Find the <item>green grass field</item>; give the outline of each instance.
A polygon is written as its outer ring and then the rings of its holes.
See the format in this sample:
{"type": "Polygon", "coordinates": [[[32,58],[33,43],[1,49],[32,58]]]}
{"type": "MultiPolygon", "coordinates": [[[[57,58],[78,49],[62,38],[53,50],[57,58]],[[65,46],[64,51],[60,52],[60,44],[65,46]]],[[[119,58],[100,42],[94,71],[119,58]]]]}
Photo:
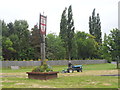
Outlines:
{"type": "MultiPolygon", "coordinates": [[[[118,88],[118,76],[99,76],[102,75],[118,74],[118,70],[116,69],[116,65],[112,64],[96,64],[94,65],[83,65],[83,72],[65,73],[60,73],[58,74],[58,78],[54,79],[46,80],[40,80],[28,79],[26,72],[30,72],[31,71],[33,67],[22,67],[18,70],[12,70],[8,68],[3,68],[2,71],[2,84],[2,88],[118,88]]],[[[55,72],[56,71],[61,71],[66,68],[68,67],[66,66],[52,66],[55,72]]]]}

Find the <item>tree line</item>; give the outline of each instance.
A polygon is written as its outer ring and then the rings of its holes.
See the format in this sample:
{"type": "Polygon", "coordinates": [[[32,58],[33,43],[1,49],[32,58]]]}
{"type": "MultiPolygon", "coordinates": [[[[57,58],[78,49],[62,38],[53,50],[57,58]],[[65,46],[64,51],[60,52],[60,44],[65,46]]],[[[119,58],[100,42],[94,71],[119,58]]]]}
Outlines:
{"type": "MultiPolygon", "coordinates": [[[[64,59],[71,60],[77,60],[84,59],[82,60],[89,59],[105,59],[111,62],[111,60],[118,60],[116,59],[120,57],[120,30],[116,29],[111,30],[110,34],[108,35],[105,34],[104,36],[104,40],[102,40],[101,23],[99,13],[95,14],[95,10],[94,8],[92,14],[89,18],[89,33],[87,33],[79,31],[75,32],[74,20],[73,17],[72,6],[70,5],[68,9],[66,7],[63,11],[61,16],[60,25],[60,31],[59,35],[55,35],[54,33],[50,33],[46,35],[46,58],[50,60],[66,60],[64,59]]],[[[2,45],[1,43],[2,48],[0,48],[2,50],[2,54],[0,57],[3,60],[37,60],[41,58],[41,52],[40,54],[41,47],[40,45],[41,41],[41,37],[39,29],[37,25],[36,25],[30,30],[28,29],[29,25],[28,25],[27,21],[23,20],[16,20],[7,24],[3,21],[5,20],[0,20],[2,24],[2,38],[0,34],[0,39],[2,43],[2,45]]]]}

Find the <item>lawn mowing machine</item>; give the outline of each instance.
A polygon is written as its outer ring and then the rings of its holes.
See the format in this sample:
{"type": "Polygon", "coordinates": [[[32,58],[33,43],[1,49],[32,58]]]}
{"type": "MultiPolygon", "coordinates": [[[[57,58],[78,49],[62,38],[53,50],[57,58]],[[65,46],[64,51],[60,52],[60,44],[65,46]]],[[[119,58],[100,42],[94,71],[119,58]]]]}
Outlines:
{"type": "Polygon", "coordinates": [[[80,72],[81,71],[82,73],[82,65],[74,65],[76,66],[69,67],[66,69],[62,70],[62,73],[73,73],[75,71],[80,72]]]}

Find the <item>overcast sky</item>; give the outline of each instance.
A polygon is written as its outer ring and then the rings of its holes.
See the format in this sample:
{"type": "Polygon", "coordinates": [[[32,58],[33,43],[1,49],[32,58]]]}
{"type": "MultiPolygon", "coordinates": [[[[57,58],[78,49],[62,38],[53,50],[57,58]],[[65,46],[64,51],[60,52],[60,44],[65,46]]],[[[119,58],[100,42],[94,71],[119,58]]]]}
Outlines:
{"type": "Polygon", "coordinates": [[[89,20],[89,16],[91,16],[94,8],[96,9],[96,14],[99,13],[100,17],[102,30],[102,34],[106,33],[108,34],[112,28],[118,28],[118,3],[120,0],[0,0],[1,5],[0,6],[0,19],[4,20],[6,23],[13,22],[17,19],[18,20],[27,20],[27,21],[29,25],[29,29],[31,29],[35,24],[39,22],[39,14],[44,12],[44,15],[47,15],[47,33],[53,32],[57,34],[59,34],[60,28],[60,23],[61,15],[63,11],[65,8],[66,7],[68,8],[71,4],[72,6],[73,13],[73,17],[75,24],[75,29],[78,31],[84,31],[88,33],[89,31],[89,23],[88,25],[89,20]]]}

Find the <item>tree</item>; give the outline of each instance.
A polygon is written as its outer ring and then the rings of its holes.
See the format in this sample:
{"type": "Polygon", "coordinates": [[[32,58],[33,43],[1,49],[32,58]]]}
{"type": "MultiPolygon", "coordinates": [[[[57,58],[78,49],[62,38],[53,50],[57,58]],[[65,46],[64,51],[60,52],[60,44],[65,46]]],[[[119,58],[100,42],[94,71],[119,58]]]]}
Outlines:
{"type": "Polygon", "coordinates": [[[66,43],[67,39],[67,35],[66,37],[67,33],[67,17],[66,12],[67,8],[66,7],[63,11],[61,18],[60,27],[60,31],[59,35],[63,42],[64,42],[62,46],[65,47],[66,51],[66,59],[67,57],[67,41],[66,43]]]}
{"type": "Polygon", "coordinates": [[[65,58],[65,48],[63,46],[63,42],[60,37],[56,35],[51,33],[52,34],[48,34],[46,38],[47,43],[46,54],[48,59],[53,60],[60,60],[65,58]]]}
{"type": "Polygon", "coordinates": [[[78,54],[77,49],[77,44],[75,36],[75,33],[74,36],[72,43],[72,48],[71,52],[72,50],[71,55],[71,60],[75,59],[79,59],[77,57],[77,52],[78,54]]]}
{"type": "Polygon", "coordinates": [[[120,30],[116,29],[111,30],[111,32],[107,37],[105,33],[104,40],[102,47],[103,58],[107,59],[110,63],[112,59],[113,60],[117,61],[117,68],[119,68],[118,65],[119,67],[118,63],[120,62],[119,60],[120,54],[120,30]]]}
{"type": "Polygon", "coordinates": [[[13,42],[10,40],[9,35],[10,35],[8,31],[8,28],[5,22],[3,21],[1,21],[2,25],[2,42],[1,40],[2,44],[1,43],[2,47],[2,55],[4,59],[9,59],[10,60],[15,52],[15,49],[13,47],[13,42]]]}
{"type": "Polygon", "coordinates": [[[73,46],[73,42],[74,34],[74,30],[75,30],[73,17],[72,10],[72,6],[70,5],[68,9],[68,14],[67,27],[67,42],[68,52],[69,60],[71,60],[71,54],[73,46]]]}
{"type": "Polygon", "coordinates": [[[66,40],[67,36],[66,38],[67,30],[67,19],[66,12],[67,8],[66,7],[62,14],[61,18],[60,27],[60,34],[59,35],[61,38],[65,43],[64,47],[65,45],[66,47],[66,40]]]}
{"type": "Polygon", "coordinates": [[[64,45],[66,49],[66,54],[67,52],[66,56],[67,55],[69,60],[71,60],[71,56],[73,45],[72,41],[73,43],[74,34],[74,28],[75,30],[73,17],[72,10],[72,6],[70,5],[68,9],[68,14],[66,17],[66,7],[62,14],[60,26],[60,36],[63,41],[64,41],[64,45]]]}
{"type": "Polygon", "coordinates": [[[107,35],[106,36],[106,32],[104,35],[104,39],[103,43],[101,47],[101,51],[102,53],[101,57],[107,60],[109,61],[107,62],[111,62],[112,58],[111,60],[111,54],[109,44],[109,39],[107,35]]]}
{"type": "Polygon", "coordinates": [[[2,36],[8,37],[9,35],[7,26],[5,22],[3,20],[2,23],[2,36]]]}
{"type": "Polygon", "coordinates": [[[86,58],[92,58],[90,59],[95,58],[96,58],[97,54],[97,43],[94,39],[94,36],[88,34],[84,32],[77,32],[76,35],[77,49],[78,55],[78,59],[82,59],[81,58],[84,60],[86,58]]]}
{"type": "MultiPolygon", "coordinates": [[[[29,26],[27,22],[28,21],[22,20],[17,21],[19,20],[15,20],[14,25],[14,33],[16,34],[16,38],[18,38],[18,42],[16,42],[16,46],[14,42],[15,47],[14,48],[16,49],[19,56],[18,57],[22,59],[29,59],[29,57],[27,53],[28,49],[27,51],[28,48],[32,48],[30,45],[30,31],[28,29],[29,26]]],[[[31,55],[32,57],[32,54],[31,55]]]]}
{"type": "Polygon", "coordinates": [[[3,41],[2,44],[2,52],[3,50],[2,54],[4,58],[5,59],[9,60],[14,58],[13,57],[14,52],[16,52],[13,47],[13,43],[9,38],[3,37],[2,40],[3,41]]]}
{"type": "Polygon", "coordinates": [[[94,39],[99,43],[97,44],[101,44],[102,43],[102,39],[101,34],[102,34],[101,31],[101,24],[99,14],[98,12],[96,17],[95,14],[95,8],[92,13],[92,16],[89,17],[89,33],[97,38],[94,39]]]}
{"type": "Polygon", "coordinates": [[[111,32],[111,34],[109,34],[109,39],[110,37],[109,44],[111,53],[112,59],[117,61],[117,68],[119,68],[119,65],[118,65],[120,61],[119,59],[120,57],[120,30],[118,29],[113,29],[111,32]]]}
{"type": "Polygon", "coordinates": [[[34,28],[32,28],[31,40],[31,44],[34,49],[34,54],[35,52],[34,57],[36,59],[42,58],[41,57],[40,58],[41,54],[40,50],[41,52],[41,47],[40,42],[41,44],[41,39],[40,32],[37,25],[35,25],[34,28]]]}
{"type": "Polygon", "coordinates": [[[95,8],[92,13],[92,16],[89,17],[89,30],[90,34],[94,36],[95,34],[95,24],[96,20],[95,13],[95,8]]]}
{"type": "Polygon", "coordinates": [[[15,20],[15,22],[13,23],[11,22],[6,25],[6,24],[3,20],[2,23],[2,30],[3,30],[2,34],[3,40],[2,38],[3,46],[2,44],[3,49],[2,49],[4,56],[3,54],[4,59],[14,59],[12,60],[19,59],[31,59],[29,58],[33,57],[33,48],[31,47],[30,40],[30,31],[28,29],[28,25],[27,21],[23,20],[15,20]],[[8,46],[10,47],[7,47],[8,46]]]}
{"type": "Polygon", "coordinates": [[[11,22],[7,24],[8,30],[9,35],[16,34],[16,32],[14,28],[14,24],[11,22]]]}

